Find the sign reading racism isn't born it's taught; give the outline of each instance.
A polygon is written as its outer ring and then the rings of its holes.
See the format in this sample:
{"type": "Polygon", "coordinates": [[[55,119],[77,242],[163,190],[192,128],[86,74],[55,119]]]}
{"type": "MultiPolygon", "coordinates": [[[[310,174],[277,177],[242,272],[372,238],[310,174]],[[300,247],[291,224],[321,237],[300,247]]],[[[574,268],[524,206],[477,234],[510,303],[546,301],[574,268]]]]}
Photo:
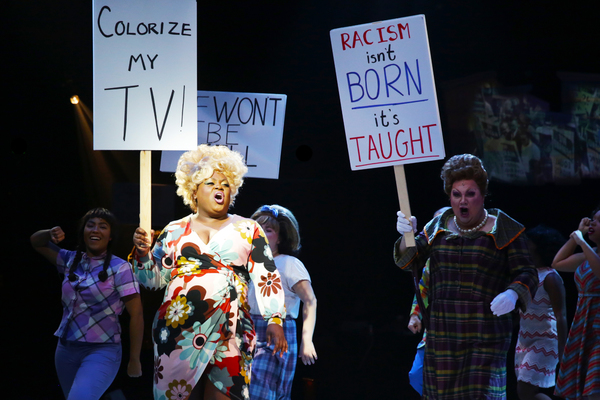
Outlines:
{"type": "Polygon", "coordinates": [[[94,123],[94,150],[183,150],[195,148],[197,139],[196,104],[197,78],[197,33],[195,0],[93,0],[94,123]]]}
{"type": "Polygon", "coordinates": [[[409,17],[331,30],[330,34],[350,161],[352,170],[373,168],[443,159],[445,154],[425,20],[423,15],[409,17]]]}

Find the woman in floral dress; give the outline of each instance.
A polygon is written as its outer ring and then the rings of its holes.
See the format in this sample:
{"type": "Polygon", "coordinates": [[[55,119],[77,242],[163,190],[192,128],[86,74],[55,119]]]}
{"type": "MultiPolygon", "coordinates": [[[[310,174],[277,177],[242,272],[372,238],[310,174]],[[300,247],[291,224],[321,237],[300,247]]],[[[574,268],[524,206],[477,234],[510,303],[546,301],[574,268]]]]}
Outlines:
{"type": "Polygon", "coordinates": [[[155,317],[152,330],[155,354],[154,400],[181,399],[248,399],[248,386],[250,382],[250,368],[255,341],[255,333],[246,298],[249,283],[253,284],[259,294],[260,313],[268,324],[268,339],[274,346],[274,354],[288,351],[282,327],[284,315],[284,297],[279,276],[263,231],[255,221],[227,213],[247,170],[240,155],[223,146],[200,145],[196,150],[187,152],[180,158],[176,173],[177,193],[192,210],[193,214],[168,224],[159,235],[151,252],[149,237],[141,227],[134,234],[134,250],[132,260],[138,279],[143,286],[152,290],[166,288],[163,302],[155,317]]]}

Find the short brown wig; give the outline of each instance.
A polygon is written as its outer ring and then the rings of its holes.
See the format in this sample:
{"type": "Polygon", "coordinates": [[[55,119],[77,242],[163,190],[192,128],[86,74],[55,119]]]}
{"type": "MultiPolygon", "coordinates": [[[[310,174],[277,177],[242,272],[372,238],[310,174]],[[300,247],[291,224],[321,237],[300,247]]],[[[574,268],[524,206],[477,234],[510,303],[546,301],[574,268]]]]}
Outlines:
{"type": "Polygon", "coordinates": [[[262,226],[272,227],[279,235],[279,239],[278,250],[280,254],[285,254],[294,256],[298,254],[301,247],[300,239],[299,228],[296,218],[291,211],[284,207],[275,204],[273,205],[265,205],[258,208],[251,217],[255,220],[262,226]]]}
{"type": "Polygon", "coordinates": [[[471,154],[463,154],[461,155],[456,155],[447,160],[441,171],[441,178],[444,183],[444,190],[447,195],[450,196],[452,186],[456,181],[465,180],[473,180],[479,188],[482,196],[486,196],[489,181],[487,173],[481,160],[477,157],[471,154]]]}

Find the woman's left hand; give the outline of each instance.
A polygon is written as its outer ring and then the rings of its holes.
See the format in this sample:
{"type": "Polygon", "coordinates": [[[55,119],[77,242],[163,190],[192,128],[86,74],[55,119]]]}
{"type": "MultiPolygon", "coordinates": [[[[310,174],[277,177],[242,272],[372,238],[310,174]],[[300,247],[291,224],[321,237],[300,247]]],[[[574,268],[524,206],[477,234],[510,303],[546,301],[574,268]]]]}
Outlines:
{"type": "Polygon", "coordinates": [[[515,291],[511,289],[507,289],[505,292],[501,293],[494,298],[490,304],[492,313],[496,316],[500,316],[510,312],[515,309],[516,303],[518,299],[518,295],[515,291]]]}
{"type": "Polygon", "coordinates": [[[587,217],[584,217],[580,222],[578,229],[582,234],[586,234],[589,230],[591,222],[591,219],[587,217]]]}
{"type": "Polygon", "coordinates": [[[127,371],[129,377],[138,377],[142,376],[142,372],[141,363],[139,359],[135,360],[131,359],[128,364],[127,371]]]}
{"type": "Polygon", "coordinates": [[[284,334],[283,328],[279,325],[275,324],[269,324],[266,331],[267,340],[267,344],[269,345],[273,344],[274,350],[272,354],[274,355],[279,351],[282,358],[284,353],[287,353],[288,349],[288,344],[284,334]]]}
{"type": "Polygon", "coordinates": [[[585,242],[582,231],[579,229],[571,233],[570,237],[573,238],[575,242],[579,245],[580,245],[585,242]]]}
{"type": "Polygon", "coordinates": [[[311,365],[315,364],[316,360],[318,359],[316,351],[313,343],[311,342],[306,343],[303,340],[300,347],[299,357],[305,365],[311,365]]]}

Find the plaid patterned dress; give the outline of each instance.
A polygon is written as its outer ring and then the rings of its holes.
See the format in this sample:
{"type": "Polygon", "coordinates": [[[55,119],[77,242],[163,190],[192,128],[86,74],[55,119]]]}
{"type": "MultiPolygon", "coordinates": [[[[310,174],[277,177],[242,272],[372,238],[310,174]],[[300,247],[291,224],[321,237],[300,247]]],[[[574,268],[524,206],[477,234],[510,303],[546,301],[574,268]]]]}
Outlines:
{"type": "Polygon", "coordinates": [[[416,237],[416,247],[407,249],[402,255],[399,251],[400,238],[396,243],[394,254],[396,264],[404,269],[410,268],[415,262],[420,269],[430,258],[430,277],[429,288],[430,322],[428,331],[424,371],[424,399],[506,399],[506,359],[512,337],[512,318],[510,313],[496,318],[490,310],[490,303],[498,294],[510,288],[518,294],[520,306],[524,308],[534,294],[537,287],[537,273],[530,257],[525,238],[521,235],[525,228],[499,210],[493,209],[488,212],[497,218],[492,232],[479,231],[462,235],[455,234],[446,228],[448,220],[454,215],[451,209],[426,224],[425,230],[416,237]]]}

